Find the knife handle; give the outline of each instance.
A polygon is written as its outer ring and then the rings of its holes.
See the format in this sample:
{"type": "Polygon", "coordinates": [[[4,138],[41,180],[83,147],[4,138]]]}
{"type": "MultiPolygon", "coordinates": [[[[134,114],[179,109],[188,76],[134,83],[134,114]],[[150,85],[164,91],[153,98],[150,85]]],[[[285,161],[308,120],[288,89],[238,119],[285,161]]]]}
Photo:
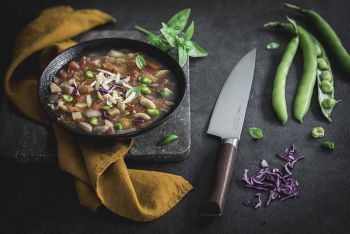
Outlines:
{"type": "Polygon", "coordinates": [[[223,214],[224,206],[226,198],[227,191],[230,183],[237,153],[238,140],[235,139],[230,142],[226,141],[221,145],[220,154],[219,152],[213,187],[211,194],[208,200],[201,206],[200,213],[201,216],[220,216],[223,214]]]}

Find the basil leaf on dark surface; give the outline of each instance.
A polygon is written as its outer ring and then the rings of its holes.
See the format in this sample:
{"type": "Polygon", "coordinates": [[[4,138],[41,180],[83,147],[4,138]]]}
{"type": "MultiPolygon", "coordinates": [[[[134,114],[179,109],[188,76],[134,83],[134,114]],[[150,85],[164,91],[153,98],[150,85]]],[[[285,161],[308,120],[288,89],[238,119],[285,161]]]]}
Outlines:
{"type": "Polygon", "coordinates": [[[260,128],[252,127],[253,128],[249,128],[249,132],[252,138],[257,139],[262,139],[263,137],[263,132],[260,128]]]}
{"type": "Polygon", "coordinates": [[[182,10],[177,13],[167,22],[167,26],[173,28],[176,33],[177,34],[181,32],[185,27],[187,24],[191,11],[192,10],[188,8],[182,10]]]}
{"type": "Polygon", "coordinates": [[[192,41],[187,41],[186,44],[190,49],[188,51],[188,55],[191,57],[204,57],[208,55],[208,53],[196,43],[192,41]]]}

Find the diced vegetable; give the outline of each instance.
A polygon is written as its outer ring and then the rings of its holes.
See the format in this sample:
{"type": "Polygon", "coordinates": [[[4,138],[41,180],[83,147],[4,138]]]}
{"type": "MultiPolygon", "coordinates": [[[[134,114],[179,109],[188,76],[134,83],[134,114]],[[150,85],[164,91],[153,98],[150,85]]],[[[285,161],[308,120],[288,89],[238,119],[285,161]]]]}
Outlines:
{"type": "Polygon", "coordinates": [[[114,125],[114,126],[116,130],[122,130],[123,128],[121,124],[121,122],[120,124],[119,122],[114,125]]]}
{"type": "Polygon", "coordinates": [[[87,132],[92,132],[92,126],[89,124],[85,122],[79,122],[78,126],[83,130],[87,132]]]}
{"type": "Polygon", "coordinates": [[[99,110],[91,109],[87,109],[85,113],[86,116],[89,117],[98,117],[102,115],[100,111],[99,110]]]}
{"type": "Polygon", "coordinates": [[[89,79],[90,79],[94,78],[94,73],[92,71],[88,70],[85,72],[85,76],[89,79]]]}
{"type": "Polygon", "coordinates": [[[65,94],[63,94],[62,97],[65,102],[72,102],[73,101],[73,97],[69,95],[65,94]]]}
{"type": "Polygon", "coordinates": [[[68,85],[64,85],[63,87],[63,91],[65,94],[72,95],[74,91],[74,87],[68,85]]]}
{"type": "Polygon", "coordinates": [[[147,114],[148,114],[153,117],[158,116],[160,113],[158,109],[154,108],[152,109],[147,109],[147,114]]]}
{"type": "Polygon", "coordinates": [[[58,85],[52,82],[50,84],[50,89],[51,93],[60,93],[62,90],[58,85]]]}
{"type": "Polygon", "coordinates": [[[167,88],[165,88],[159,92],[160,97],[165,98],[169,96],[170,94],[170,93],[167,88]]]}
{"type": "Polygon", "coordinates": [[[147,77],[148,76],[143,76],[141,79],[141,83],[144,84],[148,84],[152,83],[152,80],[147,77]]]}
{"type": "Polygon", "coordinates": [[[109,128],[108,127],[104,125],[105,126],[97,126],[92,130],[95,132],[99,135],[101,135],[105,133],[109,128]]]}
{"type": "Polygon", "coordinates": [[[98,118],[96,117],[90,117],[89,119],[89,123],[93,126],[97,126],[98,124],[98,118]]]}
{"type": "Polygon", "coordinates": [[[144,94],[150,94],[153,92],[150,90],[151,89],[146,86],[145,86],[141,88],[141,92],[144,94]]]}
{"type": "Polygon", "coordinates": [[[106,111],[111,109],[113,106],[114,105],[106,105],[101,108],[101,109],[106,111]]]}
{"type": "Polygon", "coordinates": [[[81,112],[72,112],[72,119],[76,121],[79,120],[81,120],[83,118],[81,112]]]}

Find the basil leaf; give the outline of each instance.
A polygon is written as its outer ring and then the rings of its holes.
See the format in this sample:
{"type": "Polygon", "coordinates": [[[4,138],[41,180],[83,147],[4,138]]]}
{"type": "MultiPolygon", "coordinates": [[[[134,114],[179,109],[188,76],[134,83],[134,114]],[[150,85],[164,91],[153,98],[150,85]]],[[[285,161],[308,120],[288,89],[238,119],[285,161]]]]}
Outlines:
{"type": "Polygon", "coordinates": [[[279,44],[275,42],[269,42],[271,43],[267,44],[266,49],[277,49],[279,46],[279,44]]]}
{"type": "Polygon", "coordinates": [[[188,55],[191,57],[204,57],[208,55],[208,53],[196,43],[192,41],[188,41],[186,42],[186,46],[188,49],[188,55]]]}
{"type": "Polygon", "coordinates": [[[160,37],[161,36],[155,35],[148,35],[147,38],[148,43],[157,47],[162,50],[166,52],[167,51],[171,48],[171,47],[165,39],[160,37]]]}
{"type": "Polygon", "coordinates": [[[190,25],[187,29],[184,35],[184,39],[187,41],[191,39],[194,33],[194,22],[192,21],[190,25]]]}
{"type": "Polygon", "coordinates": [[[327,140],[323,142],[322,147],[329,150],[333,150],[335,147],[335,143],[331,140],[327,140]]]}
{"type": "Polygon", "coordinates": [[[128,90],[125,95],[125,98],[128,98],[131,94],[132,93],[134,92],[136,95],[135,97],[139,96],[141,92],[142,87],[144,87],[144,85],[139,85],[134,87],[133,87],[129,89],[128,90]]]}
{"type": "Polygon", "coordinates": [[[163,28],[160,29],[160,31],[167,41],[171,47],[176,47],[176,34],[172,28],[167,27],[167,25],[163,23],[162,22],[163,28]]]}
{"type": "Polygon", "coordinates": [[[137,55],[135,61],[136,64],[139,69],[144,69],[147,63],[146,62],[146,61],[143,56],[139,55],[137,55]]]}
{"type": "Polygon", "coordinates": [[[179,65],[182,67],[186,64],[188,57],[187,51],[186,51],[184,47],[179,47],[178,50],[179,61],[179,65]]]}
{"type": "Polygon", "coordinates": [[[168,135],[163,138],[159,143],[161,145],[166,145],[178,139],[178,136],[173,134],[169,135],[168,135]]]}
{"type": "Polygon", "coordinates": [[[180,33],[185,27],[188,21],[191,11],[192,10],[188,8],[182,10],[177,13],[167,22],[167,26],[173,28],[176,34],[180,33]]]}
{"type": "Polygon", "coordinates": [[[257,139],[262,139],[263,137],[263,133],[261,129],[259,128],[251,127],[253,128],[249,128],[249,132],[252,138],[257,139]]]}

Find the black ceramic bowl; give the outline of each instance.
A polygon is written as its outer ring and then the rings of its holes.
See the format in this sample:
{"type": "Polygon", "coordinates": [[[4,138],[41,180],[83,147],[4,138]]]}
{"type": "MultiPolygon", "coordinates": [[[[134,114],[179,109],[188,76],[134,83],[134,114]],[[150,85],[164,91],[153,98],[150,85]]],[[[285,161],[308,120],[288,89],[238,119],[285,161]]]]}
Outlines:
{"type": "Polygon", "coordinates": [[[153,46],[143,42],[135,40],[118,38],[108,38],[104,39],[98,39],[80,43],[62,52],[50,62],[41,75],[38,86],[38,98],[42,107],[45,112],[54,122],[73,133],[83,136],[102,138],[127,138],[142,134],[158,126],[169,118],[176,110],[182,101],[186,90],[186,82],[185,75],[182,69],[174,59],[168,54],[153,46]],[[67,126],[57,119],[57,112],[48,107],[50,94],[49,85],[57,72],[70,61],[79,59],[83,56],[93,53],[106,53],[113,49],[127,49],[131,51],[144,53],[146,55],[154,59],[171,71],[175,78],[177,90],[177,98],[174,105],[172,107],[168,112],[156,121],[147,127],[143,129],[131,132],[114,135],[99,135],[92,133],[88,133],[72,127],[67,126]]]}

